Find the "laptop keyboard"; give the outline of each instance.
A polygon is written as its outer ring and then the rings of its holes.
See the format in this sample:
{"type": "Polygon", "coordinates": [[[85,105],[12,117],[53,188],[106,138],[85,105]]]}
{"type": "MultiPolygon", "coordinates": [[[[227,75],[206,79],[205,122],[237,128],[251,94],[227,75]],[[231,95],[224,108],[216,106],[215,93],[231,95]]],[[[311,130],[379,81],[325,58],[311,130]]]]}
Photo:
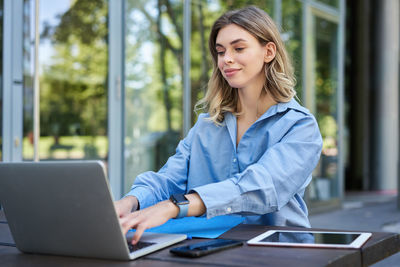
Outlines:
{"type": "Polygon", "coordinates": [[[127,242],[130,253],[134,252],[140,249],[150,246],[157,243],[152,242],[148,242],[140,241],[135,245],[133,245],[129,242],[127,242]]]}

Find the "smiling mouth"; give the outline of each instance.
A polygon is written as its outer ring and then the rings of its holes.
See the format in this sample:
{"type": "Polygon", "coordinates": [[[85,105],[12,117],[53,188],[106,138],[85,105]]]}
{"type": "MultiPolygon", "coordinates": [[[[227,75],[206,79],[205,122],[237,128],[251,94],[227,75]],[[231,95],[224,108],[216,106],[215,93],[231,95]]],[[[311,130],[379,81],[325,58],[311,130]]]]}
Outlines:
{"type": "Polygon", "coordinates": [[[237,73],[240,69],[228,69],[224,71],[224,72],[226,76],[227,77],[231,77],[237,73]]]}

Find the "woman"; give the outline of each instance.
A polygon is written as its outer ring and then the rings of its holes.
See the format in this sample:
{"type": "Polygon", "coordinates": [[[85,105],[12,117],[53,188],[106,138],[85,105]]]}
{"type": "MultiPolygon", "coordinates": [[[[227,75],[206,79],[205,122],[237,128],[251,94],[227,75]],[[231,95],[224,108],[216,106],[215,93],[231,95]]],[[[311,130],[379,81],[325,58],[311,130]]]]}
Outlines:
{"type": "Polygon", "coordinates": [[[304,192],[311,179],[311,174],[318,162],[322,146],[322,140],[315,118],[294,100],[295,92],[293,88],[295,81],[291,64],[276,26],[265,12],[255,7],[247,7],[242,9],[228,12],[220,17],[213,25],[209,41],[209,48],[215,65],[205,98],[198,103],[198,107],[206,108],[208,113],[199,115],[198,121],[189,132],[186,138],[179,143],[176,152],[159,172],[146,172],[137,177],[131,190],[125,197],[115,203],[124,233],[133,228],[137,229],[132,244],[137,243],[145,229],[161,225],[171,218],[205,215],[209,218],[220,215],[239,214],[246,217],[245,222],[269,225],[310,227],[307,208],[303,198],[304,192]]]}

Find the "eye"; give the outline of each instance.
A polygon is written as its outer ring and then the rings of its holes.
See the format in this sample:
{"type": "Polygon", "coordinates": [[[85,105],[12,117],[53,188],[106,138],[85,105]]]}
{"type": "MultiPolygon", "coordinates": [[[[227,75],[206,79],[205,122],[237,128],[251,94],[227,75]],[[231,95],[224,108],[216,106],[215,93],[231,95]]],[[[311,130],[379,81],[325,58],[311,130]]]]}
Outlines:
{"type": "Polygon", "coordinates": [[[217,51],[218,56],[223,56],[225,52],[223,51],[217,51]]]}
{"type": "Polygon", "coordinates": [[[239,47],[234,49],[238,52],[244,51],[243,50],[245,49],[241,47],[239,47]]]}

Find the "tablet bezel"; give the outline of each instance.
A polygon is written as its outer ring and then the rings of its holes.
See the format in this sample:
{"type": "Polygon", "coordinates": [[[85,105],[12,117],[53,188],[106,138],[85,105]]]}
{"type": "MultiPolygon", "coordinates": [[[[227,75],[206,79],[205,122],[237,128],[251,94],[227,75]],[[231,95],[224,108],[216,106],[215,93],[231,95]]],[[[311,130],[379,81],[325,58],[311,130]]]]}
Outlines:
{"type": "Polygon", "coordinates": [[[366,232],[356,232],[334,231],[325,231],[303,230],[269,230],[247,241],[247,245],[270,246],[274,246],[297,247],[301,247],[324,248],[340,248],[357,249],[361,247],[373,234],[366,232]],[[360,234],[354,241],[349,244],[326,244],[304,243],[277,242],[262,242],[263,239],[277,232],[290,232],[311,233],[346,234],[360,234]]]}

